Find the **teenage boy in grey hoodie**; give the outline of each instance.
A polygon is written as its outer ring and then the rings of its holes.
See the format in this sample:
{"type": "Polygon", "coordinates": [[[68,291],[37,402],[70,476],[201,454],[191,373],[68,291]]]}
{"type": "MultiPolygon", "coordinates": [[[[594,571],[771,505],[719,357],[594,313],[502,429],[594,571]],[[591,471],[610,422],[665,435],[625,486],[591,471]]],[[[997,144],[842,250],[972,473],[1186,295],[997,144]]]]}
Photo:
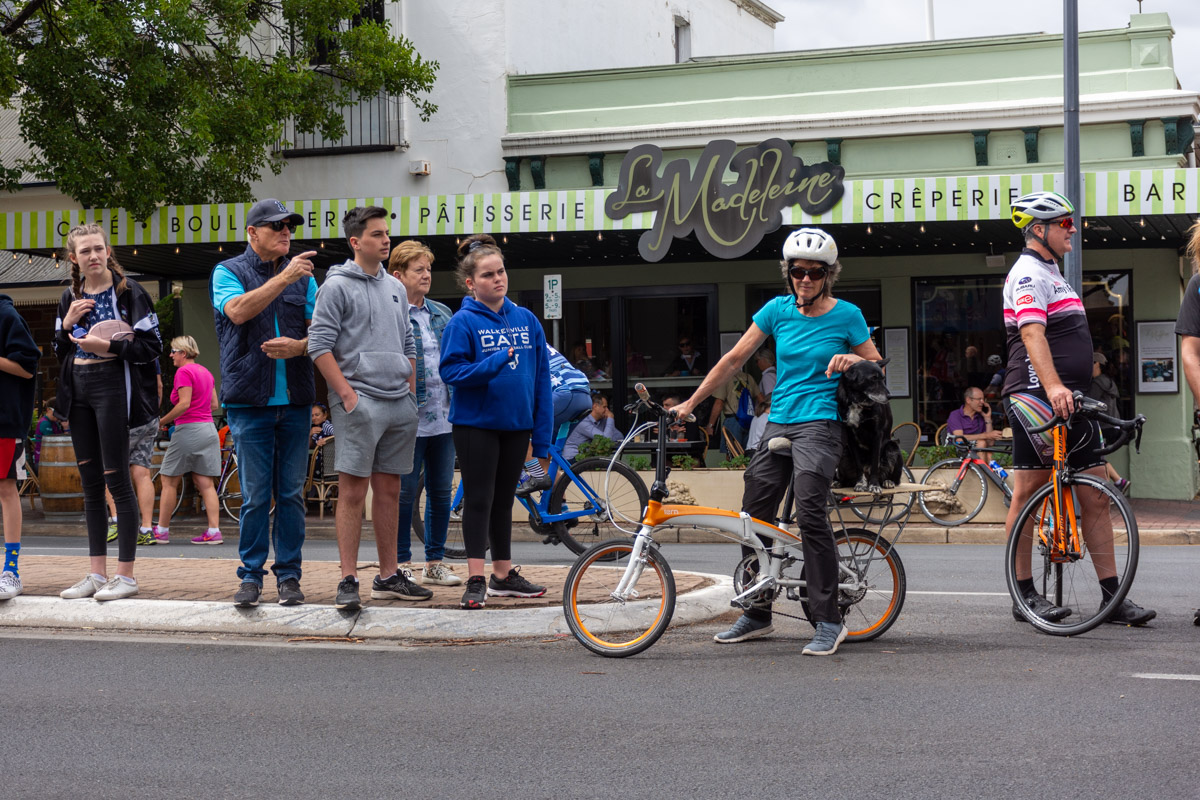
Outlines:
{"type": "Polygon", "coordinates": [[[388,211],[374,206],[350,209],[342,223],[355,259],[330,269],[318,293],[308,340],[309,354],[327,382],[335,443],[334,465],[339,481],[336,523],[341,572],[335,603],[338,609],[354,610],[361,607],[357,576],[357,562],[367,485],[373,492],[372,510],[380,573],[373,581],[371,597],[377,599],[429,600],[433,592],[414,583],[408,573],[397,568],[396,535],[401,476],[411,473],[417,426],[415,391],[415,345],[408,313],[407,293],[402,284],[387,272],[385,264],[390,250],[388,211]]]}

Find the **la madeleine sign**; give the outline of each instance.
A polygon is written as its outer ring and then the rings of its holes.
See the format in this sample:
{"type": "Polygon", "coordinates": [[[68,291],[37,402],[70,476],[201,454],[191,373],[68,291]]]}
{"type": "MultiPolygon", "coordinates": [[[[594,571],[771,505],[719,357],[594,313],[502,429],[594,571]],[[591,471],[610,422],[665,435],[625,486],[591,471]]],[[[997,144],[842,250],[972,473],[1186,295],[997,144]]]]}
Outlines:
{"type": "Polygon", "coordinates": [[[632,148],[622,162],[618,186],[605,200],[605,214],[615,221],[633,213],[656,212],[654,226],[639,238],[639,252],[646,261],[657,262],[667,255],[672,239],[685,237],[693,231],[706,251],[717,257],[731,259],[747,254],[765,236],[782,226],[781,209],[798,204],[805,213],[816,216],[832,209],[843,196],[844,168],[827,162],[809,165],[793,154],[791,145],[782,139],[774,138],[738,151],[733,140],[714,140],[705,147],[693,170],[688,159],[676,159],[662,166],[663,150],[649,143],[632,148]],[[723,182],[728,169],[738,177],[732,184],[723,182]]]}

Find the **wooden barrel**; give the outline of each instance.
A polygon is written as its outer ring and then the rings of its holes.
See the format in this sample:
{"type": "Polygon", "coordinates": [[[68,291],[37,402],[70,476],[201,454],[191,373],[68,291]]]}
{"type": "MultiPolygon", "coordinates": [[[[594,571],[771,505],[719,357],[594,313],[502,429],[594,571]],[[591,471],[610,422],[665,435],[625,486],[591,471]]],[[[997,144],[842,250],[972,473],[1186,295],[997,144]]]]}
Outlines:
{"type": "Polygon", "coordinates": [[[42,439],[38,471],[41,497],[45,515],[49,518],[81,517],[84,507],[82,486],[70,435],[50,435],[42,439]]]}

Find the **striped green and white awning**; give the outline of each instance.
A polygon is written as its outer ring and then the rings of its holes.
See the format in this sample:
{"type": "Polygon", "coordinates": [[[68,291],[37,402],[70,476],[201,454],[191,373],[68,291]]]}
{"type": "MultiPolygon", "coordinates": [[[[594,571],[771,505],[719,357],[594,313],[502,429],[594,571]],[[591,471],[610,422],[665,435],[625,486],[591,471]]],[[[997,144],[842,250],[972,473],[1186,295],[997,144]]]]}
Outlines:
{"type": "MultiPolygon", "coordinates": [[[[305,225],[296,233],[299,239],[341,239],[340,219],[347,210],[357,205],[381,205],[392,213],[391,235],[395,237],[462,235],[483,232],[497,234],[649,229],[654,223],[654,212],[636,213],[617,221],[604,214],[604,201],[611,189],[590,189],[500,193],[357,198],[283,200],[288,207],[305,216],[305,225]]],[[[843,199],[827,213],[810,217],[797,206],[783,209],[783,225],[988,220],[1008,219],[1012,199],[1033,190],[1064,189],[1061,173],[1041,174],[846,180],[843,199]]],[[[66,233],[73,225],[94,221],[104,225],[116,246],[175,245],[245,241],[245,216],[252,203],[163,206],[146,222],[136,221],[122,209],[12,212],[0,216],[0,250],[49,250],[61,247],[66,233]]],[[[1094,172],[1085,174],[1084,216],[1140,216],[1166,214],[1200,214],[1200,178],[1196,169],[1094,172]]]]}

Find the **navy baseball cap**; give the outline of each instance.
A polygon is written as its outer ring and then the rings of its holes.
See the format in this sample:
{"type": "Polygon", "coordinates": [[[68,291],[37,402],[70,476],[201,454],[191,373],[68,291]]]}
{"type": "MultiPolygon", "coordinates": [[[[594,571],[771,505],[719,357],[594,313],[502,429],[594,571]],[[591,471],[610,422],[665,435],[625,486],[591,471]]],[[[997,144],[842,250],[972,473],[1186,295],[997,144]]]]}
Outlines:
{"type": "Polygon", "coordinates": [[[268,223],[283,220],[290,220],[296,227],[303,224],[304,218],[301,214],[290,211],[278,200],[271,198],[258,201],[252,207],[246,217],[246,225],[258,227],[268,223]]]}

